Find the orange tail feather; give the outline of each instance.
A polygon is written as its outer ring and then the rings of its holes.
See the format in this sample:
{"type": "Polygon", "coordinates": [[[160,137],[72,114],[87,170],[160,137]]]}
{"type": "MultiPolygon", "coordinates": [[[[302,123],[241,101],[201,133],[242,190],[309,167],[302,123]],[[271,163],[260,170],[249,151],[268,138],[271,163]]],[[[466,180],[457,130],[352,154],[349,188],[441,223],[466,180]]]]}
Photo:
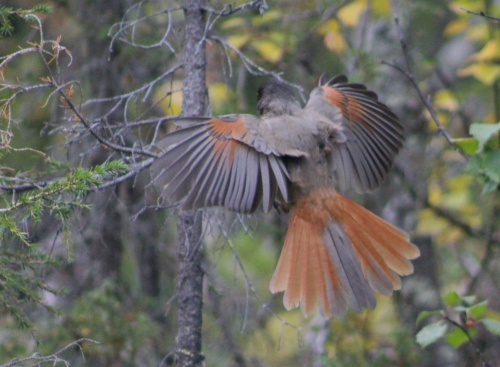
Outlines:
{"type": "Polygon", "coordinates": [[[388,295],[401,286],[400,275],[408,275],[414,270],[409,260],[418,257],[419,249],[409,242],[408,235],[351,200],[329,190],[320,190],[298,201],[293,211],[281,256],[269,288],[273,293],[284,291],[284,305],[288,309],[300,306],[305,315],[311,314],[318,306],[322,314],[326,316],[343,314],[348,306],[357,311],[374,308],[376,303],[373,290],[388,295]]]}

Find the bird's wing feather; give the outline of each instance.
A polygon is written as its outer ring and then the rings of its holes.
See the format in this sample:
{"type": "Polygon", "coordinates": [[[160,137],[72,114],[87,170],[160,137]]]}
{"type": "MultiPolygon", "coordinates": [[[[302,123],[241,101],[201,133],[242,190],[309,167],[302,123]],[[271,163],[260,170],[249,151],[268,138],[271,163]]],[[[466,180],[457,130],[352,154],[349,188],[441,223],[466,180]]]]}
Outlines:
{"type": "Polygon", "coordinates": [[[260,119],[251,115],[230,115],[216,118],[194,119],[181,120],[178,124],[182,128],[168,135],[159,142],[158,146],[164,150],[161,157],[153,164],[154,185],[160,189],[163,197],[175,201],[182,201],[182,208],[187,209],[214,206],[224,206],[231,210],[244,213],[253,212],[262,201],[264,210],[268,212],[276,199],[288,201],[288,172],[282,160],[282,155],[274,150],[267,140],[259,135],[258,126],[260,119]]]}
{"type": "Polygon", "coordinates": [[[345,142],[332,142],[331,152],[332,164],[338,183],[341,188],[353,187],[356,191],[361,192],[369,191],[379,186],[391,168],[395,157],[404,142],[403,129],[397,118],[388,107],[379,101],[377,95],[361,84],[349,83],[345,76],[341,75],[331,79],[321,78],[319,87],[313,90],[304,112],[313,111],[327,117],[331,121],[341,125],[345,136],[345,142]]]}

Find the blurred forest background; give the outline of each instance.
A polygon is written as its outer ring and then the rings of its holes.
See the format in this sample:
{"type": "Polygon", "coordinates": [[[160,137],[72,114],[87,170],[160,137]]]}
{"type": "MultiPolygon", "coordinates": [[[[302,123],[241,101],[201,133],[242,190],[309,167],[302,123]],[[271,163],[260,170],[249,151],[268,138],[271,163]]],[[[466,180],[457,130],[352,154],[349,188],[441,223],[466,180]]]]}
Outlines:
{"type": "MultiPolygon", "coordinates": [[[[215,0],[206,3],[206,30],[208,113],[256,112],[256,89],[272,74],[298,86],[297,93],[306,98],[322,72],[348,75],[351,81],[366,83],[397,113],[406,129],[406,142],[390,177],[378,191],[355,199],[409,233],[423,254],[415,263],[415,274],[404,279],[403,289],[390,298],[380,296],[375,311],[347,315],[341,319],[303,318],[298,310],[285,311],[281,295],[271,296],[268,286],[284,240],[286,218],[279,218],[276,212],[242,217],[216,209],[204,211],[204,268],[203,351],[206,366],[500,366],[500,204],[498,196],[500,179],[500,2],[496,0],[313,0],[226,2],[215,0]]],[[[48,365],[95,366],[171,366],[177,331],[177,260],[176,209],[158,202],[148,167],[156,158],[155,142],[174,126],[171,122],[181,111],[182,101],[184,16],[181,1],[85,0],[2,0],[0,16],[0,366],[48,365]]]]}

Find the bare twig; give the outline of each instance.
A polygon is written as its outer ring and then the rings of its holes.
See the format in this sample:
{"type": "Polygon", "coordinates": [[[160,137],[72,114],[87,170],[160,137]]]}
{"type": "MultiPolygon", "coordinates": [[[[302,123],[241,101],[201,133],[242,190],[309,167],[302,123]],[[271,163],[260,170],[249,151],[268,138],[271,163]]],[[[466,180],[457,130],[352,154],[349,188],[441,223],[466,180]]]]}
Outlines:
{"type": "MultiPolygon", "coordinates": [[[[289,322],[284,319],[278,314],[265,302],[263,300],[257,292],[245,267],[242,260],[237,251],[228,233],[223,224],[217,216],[213,216],[223,237],[224,237],[225,242],[228,246],[233,254],[235,261],[242,273],[244,277],[247,291],[249,290],[252,295],[261,306],[263,310],[267,311],[267,312],[280,321],[283,327],[288,326],[296,330],[299,335],[301,331],[300,327],[289,322]]],[[[247,310],[245,310],[245,318],[242,327],[242,332],[245,328],[247,310]]],[[[248,299],[248,292],[247,297],[248,299]]]]}
{"type": "Polygon", "coordinates": [[[8,55],[0,57],[0,60],[4,59],[3,60],[0,64],[0,72],[12,61],[18,57],[29,53],[35,53],[39,52],[39,51],[38,47],[31,47],[29,48],[25,48],[8,55]]]}
{"type": "MultiPolygon", "coordinates": [[[[42,356],[36,353],[31,356],[19,359],[14,359],[7,363],[0,366],[1,367],[11,367],[20,366],[25,367],[36,366],[40,366],[44,363],[51,363],[52,366],[55,366],[61,363],[68,367],[70,366],[69,362],[61,358],[60,355],[66,351],[71,348],[78,347],[81,351],[81,344],[85,342],[96,344],[100,343],[92,339],[87,338],[83,338],[72,342],[62,348],[51,355],[46,356],[42,356]],[[34,362],[31,364],[27,364],[27,362],[34,362]]],[[[83,351],[82,356],[83,358],[83,351]]]]}
{"type": "Polygon", "coordinates": [[[429,99],[430,96],[426,98],[417,81],[413,72],[407,45],[405,40],[399,23],[399,19],[396,17],[394,19],[398,33],[400,45],[402,50],[405,66],[403,67],[394,63],[383,61],[383,64],[387,65],[402,73],[412,85],[416,91],[423,104],[430,114],[433,120],[437,126],[439,131],[454,150],[461,154],[464,159],[468,161],[470,157],[452,141],[452,139],[448,132],[440,120],[437,113],[431,103],[429,99]]]}
{"type": "MultiPolygon", "coordinates": [[[[240,59],[248,72],[253,75],[260,76],[269,76],[280,81],[285,84],[289,85],[298,91],[302,99],[305,100],[304,89],[300,86],[289,82],[281,77],[282,73],[269,71],[257,64],[252,60],[246,56],[243,52],[236,48],[220,37],[215,35],[208,35],[209,39],[213,40],[219,43],[227,54],[228,52],[227,50],[233,51],[240,59]]],[[[230,59],[228,56],[228,63],[230,63],[230,59]]]]}
{"type": "Polygon", "coordinates": [[[210,7],[204,6],[203,9],[209,13],[219,16],[229,16],[235,13],[251,7],[256,8],[259,12],[261,14],[268,9],[267,1],[263,0],[253,0],[235,7],[231,4],[226,4],[221,11],[210,7]]]}
{"type": "MultiPolygon", "coordinates": [[[[136,89],[126,93],[110,97],[102,98],[90,99],[82,103],[81,107],[83,108],[96,103],[116,102],[106,113],[98,118],[106,118],[118,108],[121,104],[125,103],[124,114],[124,124],[130,124],[126,114],[128,104],[140,94],[143,93],[142,101],[145,101],[150,95],[154,87],[163,80],[174,75],[177,71],[184,67],[182,63],[171,68],[149,82],[136,89]]],[[[172,90],[167,95],[171,95],[177,91],[172,90]]]]}
{"type": "MultiPolygon", "coordinates": [[[[500,232],[493,225],[491,231],[480,228],[476,228],[462,220],[453,212],[447,209],[431,203],[428,198],[419,196],[412,185],[408,184],[407,187],[408,192],[412,199],[417,201],[422,206],[425,208],[431,209],[436,215],[444,219],[452,225],[460,229],[467,235],[471,237],[485,239],[488,241],[493,241],[493,245],[500,245],[500,232]]],[[[409,179],[405,175],[403,171],[395,167],[394,171],[406,182],[409,183],[409,179]]]]}
{"type": "Polygon", "coordinates": [[[492,21],[496,23],[500,22],[500,18],[498,17],[493,16],[489,15],[482,11],[478,12],[475,12],[462,7],[459,8],[470,14],[478,16],[485,18],[490,21],[492,21]]]}
{"type": "MultiPolygon", "coordinates": [[[[3,101],[1,113],[11,119],[10,111],[10,107],[13,102],[20,94],[39,89],[55,88],[47,98],[45,106],[53,95],[59,94],[68,108],[72,111],[77,118],[97,141],[107,147],[115,151],[128,154],[133,156],[138,155],[142,155],[148,157],[156,157],[157,155],[148,151],[134,147],[130,148],[107,139],[100,135],[95,128],[101,124],[93,124],[81,113],[65,90],[76,82],[71,82],[59,83],[49,64],[54,60],[58,59],[61,52],[71,55],[67,49],[59,44],[59,40],[55,41],[44,41],[42,26],[40,20],[35,16],[33,16],[38,23],[38,30],[40,33],[40,43],[27,49],[19,51],[6,57],[0,65],[0,70],[16,57],[28,53],[38,52],[49,76],[42,79],[44,83],[36,85],[24,87],[19,85],[14,85],[4,84],[0,86],[2,90],[9,89],[15,92],[7,99],[3,101]],[[51,45],[52,51],[45,50],[47,45],[51,45]]],[[[144,91],[146,96],[150,93],[153,85],[162,79],[172,74],[183,65],[179,65],[172,68],[151,82],[135,91],[115,98],[127,101],[134,95],[144,91]]],[[[2,144],[4,145],[9,143],[8,131],[2,134],[2,144]]],[[[23,187],[22,189],[28,189],[28,187],[23,187]]]]}
{"type": "MultiPolygon", "coordinates": [[[[225,308],[221,301],[222,296],[214,289],[210,289],[208,293],[208,300],[210,303],[209,309],[213,314],[217,322],[224,341],[226,351],[232,356],[233,366],[244,367],[249,365],[245,358],[244,354],[237,342],[233,332],[231,330],[231,320],[233,315],[227,313],[225,308]]],[[[205,270],[205,272],[211,283],[215,284],[219,289],[221,286],[221,280],[217,275],[212,272],[205,270]]]]}
{"type": "MultiPolygon", "coordinates": [[[[102,184],[97,186],[93,186],[89,188],[89,192],[94,192],[102,190],[110,187],[115,186],[129,179],[135,177],[139,173],[150,166],[155,160],[157,156],[155,154],[155,157],[147,159],[139,163],[129,166],[129,169],[126,174],[107,180],[102,184]]],[[[14,192],[19,193],[38,189],[42,189],[51,184],[57,181],[58,179],[51,180],[38,182],[8,185],[0,185],[0,190],[7,192],[14,192]]],[[[4,211],[5,212],[13,209],[13,207],[9,207],[0,209],[0,212],[4,211]]]]}
{"type": "Polygon", "coordinates": [[[95,139],[102,144],[113,150],[134,155],[137,154],[146,156],[151,157],[157,157],[157,155],[151,152],[140,149],[130,148],[122,145],[116,144],[106,139],[99,135],[95,129],[95,125],[91,125],[89,121],[83,116],[73,103],[72,101],[62,89],[59,89],[59,93],[63,98],[73,112],[77,117],[80,122],[84,125],[95,139]]]}
{"type": "MultiPolygon", "coordinates": [[[[110,44],[109,51],[112,55],[115,42],[119,40],[124,43],[131,46],[142,49],[152,49],[159,48],[164,46],[168,47],[171,52],[176,53],[173,47],[167,39],[171,35],[172,29],[172,20],[171,13],[173,12],[182,10],[182,7],[174,7],[143,16],[128,22],[123,20],[120,22],[112,25],[108,33],[109,36],[113,35],[110,44]],[[166,13],[168,18],[167,28],[163,33],[163,35],[160,41],[150,44],[142,44],[137,42],[136,39],[137,26],[142,22],[150,21],[166,13]],[[127,37],[126,32],[131,29],[130,41],[127,37]],[[118,28],[116,32],[114,28],[118,28]]],[[[142,1],[129,8],[123,18],[124,20],[128,14],[137,9],[138,13],[146,1],[142,1]]]]}
{"type": "Polygon", "coordinates": [[[488,235],[486,243],[486,247],[483,255],[480,261],[479,271],[472,277],[468,285],[466,294],[471,294],[479,281],[483,277],[487,270],[491,262],[494,258],[493,253],[494,253],[494,249],[500,247],[500,232],[498,232],[497,225],[498,216],[500,213],[500,208],[497,204],[493,210],[493,212],[489,226],[489,229],[486,234],[488,235]]]}

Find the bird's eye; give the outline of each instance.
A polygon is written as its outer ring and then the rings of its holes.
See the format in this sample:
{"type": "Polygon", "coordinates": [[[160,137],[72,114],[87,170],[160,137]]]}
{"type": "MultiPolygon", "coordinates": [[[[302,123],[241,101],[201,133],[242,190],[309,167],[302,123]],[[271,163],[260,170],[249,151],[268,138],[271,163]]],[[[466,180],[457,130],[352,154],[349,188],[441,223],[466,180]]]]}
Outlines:
{"type": "Polygon", "coordinates": [[[261,87],[260,87],[257,92],[257,98],[259,101],[262,97],[263,92],[263,88],[261,87]]]}

